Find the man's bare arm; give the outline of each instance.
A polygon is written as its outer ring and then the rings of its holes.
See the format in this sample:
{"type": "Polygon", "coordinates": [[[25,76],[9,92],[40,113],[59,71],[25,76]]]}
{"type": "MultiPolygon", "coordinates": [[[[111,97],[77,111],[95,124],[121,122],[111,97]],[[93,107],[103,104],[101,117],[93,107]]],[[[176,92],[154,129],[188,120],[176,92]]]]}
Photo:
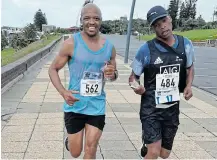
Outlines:
{"type": "Polygon", "coordinates": [[[192,64],[190,68],[187,69],[187,73],[186,86],[184,90],[183,94],[186,100],[189,100],[193,95],[192,90],[191,86],[192,88],[192,85],[194,77],[194,65],[192,64]]]}
{"type": "Polygon", "coordinates": [[[190,87],[191,87],[193,82],[194,76],[194,65],[192,64],[190,68],[187,69],[187,78],[186,85],[190,87]]]}
{"type": "Polygon", "coordinates": [[[140,76],[137,76],[133,71],[133,69],[129,77],[129,82],[131,82],[136,81],[140,86],[140,76]]]}
{"type": "Polygon", "coordinates": [[[118,76],[116,65],[116,51],[114,47],[113,47],[111,59],[110,59],[108,63],[107,61],[107,65],[104,70],[104,77],[107,78],[108,78],[112,81],[116,80],[118,76]]]}
{"type": "Polygon", "coordinates": [[[136,94],[142,95],[145,91],[145,89],[140,83],[140,76],[137,76],[133,71],[132,69],[131,75],[129,77],[129,84],[136,94]]]}
{"type": "MultiPolygon", "coordinates": [[[[111,61],[110,59],[110,64],[114,66],[114,70],[117,71],[116,62],[116,51],[115,47],[113,47],[112,52],[111,61]]],[[[112,80],[116,80],[118,78],[118,74],[114,74],[114,77],[113,75],[112,80]]]]}
{"type": "Polygon", "coordinates": [[[62,84],[59,76],[58,71],[63,68],[68,61],[71,56],[72,58],[73,49],[74,47],[73,42],[73,38],[69,38],[64,42],[62,47],[59,52],[59,53],[54,60],[51,65],[49,69],[49,76],[54,86],[61,95],[63,95],[63,92],[66,90],[62,84]]]}

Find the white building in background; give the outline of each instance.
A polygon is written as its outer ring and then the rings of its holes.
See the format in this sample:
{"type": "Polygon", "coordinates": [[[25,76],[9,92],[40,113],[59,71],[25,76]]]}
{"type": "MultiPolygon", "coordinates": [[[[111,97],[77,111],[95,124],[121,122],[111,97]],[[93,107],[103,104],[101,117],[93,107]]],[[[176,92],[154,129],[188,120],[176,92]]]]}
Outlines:
{"type": "Polygon", "coordinates": [[[17,35],[22,34],[23,28],[15,27],[14,27],[5,26],[1,27],[1,34],[5,36],[9,44],[10,44],[10,43],[15,35],[17,35]]]}
{"type": "Polygon", "coordinates": [[[1,28],[1,34],[5,36],[6,38],[10,36],[10,34],[18,34],[22,32],[23,28],[13,27],[4,26],[2,27],[1,28]]]}
{"type": "Polygon", "coordinates": [[[56,26],[52,25],[50,25],[42,24],[42,32],[45,32],[43,33],[47,32],[51,32],[51,31],[56,29],[56,26]]]}
{"type": "Polygon", "coordinates": [[[23,28],[17,27],[11,27],[7,26],[3,26],[2,25],[1,30],[5,30],[16,31],[22,31],[23,28]]]}

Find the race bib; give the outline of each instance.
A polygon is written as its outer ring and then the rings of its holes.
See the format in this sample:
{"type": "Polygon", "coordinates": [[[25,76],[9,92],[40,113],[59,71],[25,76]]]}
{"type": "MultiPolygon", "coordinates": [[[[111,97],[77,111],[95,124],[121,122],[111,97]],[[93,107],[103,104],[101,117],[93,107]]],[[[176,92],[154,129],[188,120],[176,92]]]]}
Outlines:
{"type": "Polygon", "coordinates": [[[102,89],[102,73],[92,72],[84,72],[83,79],[82,78],[81,83],[80,94],[83,96],[97,96],[101,95],[102,89]]]}
{"type": "Polygon", "coordinates": [[[156,77],[156,91],[167,91],[171,90],[178,89],[179,81],[179,73],[172,73],[170,74],[157,74],[156,77]]]}
{"type": "Polygon", "coordinates": [[[170,102],[178,101],[180,100],[179,89],[178,87],[179,83],[179,69],[180,69],[179,65],[172,65],[168,66],[162,66],[160,70],[160,73],[162,74],[157,74],[156,77],[156,83],[155,100],[156,104],[162,104],[170,102]]]}
{"type": "Polygon", "coordinates": [[[179,90],[178,90],[174,89],[176,90],[164,91],[155,91],[155,101],[157,105],[160,104],[168,103],[169,102],[180,101],[180,99],[179,90]]]}

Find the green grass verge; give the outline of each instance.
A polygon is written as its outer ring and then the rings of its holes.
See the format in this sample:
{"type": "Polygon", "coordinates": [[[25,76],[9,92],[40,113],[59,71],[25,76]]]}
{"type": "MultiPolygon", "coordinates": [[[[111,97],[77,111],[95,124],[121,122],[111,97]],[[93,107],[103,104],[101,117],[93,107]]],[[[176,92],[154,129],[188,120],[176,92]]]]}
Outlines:
{"type": "MultiPolygon", "coordinates": [[[[182,36],[186,37],[191,40],[194,41],[204,41],[208,39],[217,39],[217,29],[207,29],[205,30],[193,30],[182,32],[178,31],[174,31],[174,34],[182,35],[182,36]]],[[[155,34],[151,34],[153,35],[145,35],[140,38],[143,40],[150,40],[154,38],[155,36],[155,34]]]]}
{"type": "Polygon", "coordinates": [[[8,49],[3,49],[5,50],[1,51],[1,58],[9,56],[14,54],[15,52],[16,51],[12,48],[6,48],[8,49]]]}
{"type": "Polygon", "coordinates": [[[34,42],[28,45],[27,47],[23,48],[20,50],[16,52],[15,51],[13,48],[3,49],[5,50],[1,51],[1,66],[3,66],[13,62],[23,57],[28,54],[38,50],[44,47],[50,43],[54,40],[58,39],[59,37],[60,39],[60,35],[50,35],[52,36],[48,36],[47,39],[45,38],[41,40],[34,42]]]}

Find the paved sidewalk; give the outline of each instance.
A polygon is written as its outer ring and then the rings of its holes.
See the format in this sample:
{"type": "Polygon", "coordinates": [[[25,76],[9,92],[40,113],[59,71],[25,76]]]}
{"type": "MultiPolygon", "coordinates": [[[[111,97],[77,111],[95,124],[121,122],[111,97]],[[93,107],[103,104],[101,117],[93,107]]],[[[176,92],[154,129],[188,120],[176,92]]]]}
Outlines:
{"type": "MultiPolygon", "coordinates": [[[[52,55],[37,65],[19,82],[8,91],[2,95],[2,121],[2,159],[71,159],[70,153],[65,150],[63,142],[65,135],[62,107],[63,102],[62,98],[55,89],[49,79],[48,73],[48,69],[54,56],[59,49],[59,45],[52,55]]],[[[128,77],[131,71],[129,65],[124,65],[122,57],[117,56],[117,64],[120,76],[118,80],[112,83],[108,83],[106,87],[107,98],[106,125],[98,147],[97,158],[102,159],[142,159],[139,155],[141,144],[141,126],[139,118],[139,107],[140,97],[134,93],[128,85],[128,77]]],[[[216,98],[198,89],[194,89],[194,97],[189,101],[181,100],[180,126],[174,143],[173,152],[170,157],[172,159],[212,159],[217,158],[217,103],[216,98]]],[[[60,71],[60,76],[63,84],[66,88],[68,86],[69,74],[66,67],[60,71]]]]}

